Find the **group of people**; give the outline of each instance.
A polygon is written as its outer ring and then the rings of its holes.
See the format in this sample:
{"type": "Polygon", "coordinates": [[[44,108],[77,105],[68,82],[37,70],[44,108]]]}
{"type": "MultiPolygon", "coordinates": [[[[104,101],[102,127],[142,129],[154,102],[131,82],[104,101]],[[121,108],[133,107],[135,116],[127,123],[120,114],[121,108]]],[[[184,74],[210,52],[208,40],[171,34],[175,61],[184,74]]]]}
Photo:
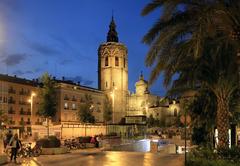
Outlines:
{"type": "Polygon", "coordinates": [[[99,147],[100,137],[101,136],[92,136],[90,142],[90,143],[95,144],[95,147],[98,148],[99,147]]]}
{"type": "Polygon", "coordinates": [[[6,134],[4,141],[4,145],[5,151],[7,148],[11,148],[11,154],[10,161],[12,162],[13,158],[15,163],[16,163],[17,154],[19,149],[21,149],[22,145],[20,139],[18,138],[18,134],[15,134],[13,135],[10,129],[6,134]]]}

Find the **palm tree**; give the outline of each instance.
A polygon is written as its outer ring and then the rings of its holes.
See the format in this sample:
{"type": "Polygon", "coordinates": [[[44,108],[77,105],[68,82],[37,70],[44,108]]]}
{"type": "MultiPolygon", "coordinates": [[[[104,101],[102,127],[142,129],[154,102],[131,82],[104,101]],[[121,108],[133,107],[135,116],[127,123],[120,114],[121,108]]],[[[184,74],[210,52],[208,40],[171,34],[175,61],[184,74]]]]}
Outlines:
{"type": "MultiPolygon", "coordinates": [[[[146,15],[158,8],[162,8],[162,14],[158,20],[144,37],[143,42],[151,46],[145,60],[147,66],[154,66],[150,76],[150,83],[153,83],[162,71],[164,74],[164,82],[165,86],[171,85],[172,77],[176,74],[180,75],[176,81],[188,83],[187,86],[194,86],[199,85],[212,91],[216,97],[217,101],[217,127],[219,131],[219,147],[227,147],[228,142],[229,112],[230,99],[234,93],[238,86],[235,77],[228,76],[229,71],[225,68],[219,70],[218,66],[214,66],[217,68],[208,68],[210,72],[205,71],[208,75],[196,76],[193,71],[194,70],[199,71],[198,64],[204,60],[200,58],[205,55],[205,63],[210,62],[223,63],[223,58],[219,58],[223,51],[225,52],[225,56],[229,57],[228,52],[230,49],[232,55],[237,55],[237,50],[239,47],[239,42],[231,39],[237,34],[240,21],[239,12],[240,6],[240,2],[233,0],[206,0],[202,1],[196,0],[154,0],[142,10],[142,15],[146,15]],[[209,41],[214,46],[213,48],[209,47],[209,41]],[[213,74],[211,70],[216,70],[215,75],[213,74]]],[[[236,59],[232,58],[227,63],[232,64],[232,61],[236,62],[236,59]]]]}

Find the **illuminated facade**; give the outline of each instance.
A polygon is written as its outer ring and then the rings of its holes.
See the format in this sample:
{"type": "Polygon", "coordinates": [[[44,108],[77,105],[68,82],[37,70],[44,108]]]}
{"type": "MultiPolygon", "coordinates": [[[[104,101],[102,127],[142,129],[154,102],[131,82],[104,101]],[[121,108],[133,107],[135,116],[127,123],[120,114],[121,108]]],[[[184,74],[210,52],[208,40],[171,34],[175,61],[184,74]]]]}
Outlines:
{"type": "MultiPolygon", "coordinates": [[[[125,116],[145,116],[149,117],[151,114],[155,118],[166,121],[172,121],[170,117],[176,117],[179,111],[179,107],[177,103],[162,102],[162,98],[159,96],[153,95],[149,92],[148,83],[141,73],[139,80],[135,83],[136,93],[130,93],[128,89],[128,54],[127,47],[118,41],[118,36],[116,31],[116,27],[113,17],[109,26],[109,31],[107,37],[107,41],[99,46],[98,53],[98,89],[84,86],[81,85],[68,80],[55,80],[57,83],[57,113],[53,120],[58,123],[80,122],[77,116],[77,110],[79,110],[81,104],[85,103],[84,99],[85,95],[90,95],[92,98],[92,104],[91,106],[92,112],[95,117],[96,122],[103,122],[104,102],[107,96],[111,99],[113,112],[112,119],[112,123],[119,123],[125,116]]],[[[29,127],[34,124],[42,124],[41,118],[36,115],[38,108],[38,92],[40,87],[37,80],[30,80],[4,75],[0,75],[0,109],[7,113],[9,117],[11,127],[20,127],[23,123],[25,127],[29,127]],[[37,94],[35,97],[31,96],[33,92],[37,94]],[[27,101],[32,98],[32,104],[27,101]]]]}

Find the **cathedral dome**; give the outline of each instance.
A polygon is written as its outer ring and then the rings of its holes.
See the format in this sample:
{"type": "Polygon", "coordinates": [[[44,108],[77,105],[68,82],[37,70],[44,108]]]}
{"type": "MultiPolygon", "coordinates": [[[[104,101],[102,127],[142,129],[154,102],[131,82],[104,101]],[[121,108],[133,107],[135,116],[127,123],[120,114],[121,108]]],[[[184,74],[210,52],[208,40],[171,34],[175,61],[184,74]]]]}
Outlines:
{"type": "Polygon", "coordinates": [[[147,93],[149,93],[148,88],[148,82],[145,80],[144,79],[142,72],[139,78],[139,82],[138,80],[135,84],[136,90],[136,94],[139,95],[143,95],[147,93]]]}

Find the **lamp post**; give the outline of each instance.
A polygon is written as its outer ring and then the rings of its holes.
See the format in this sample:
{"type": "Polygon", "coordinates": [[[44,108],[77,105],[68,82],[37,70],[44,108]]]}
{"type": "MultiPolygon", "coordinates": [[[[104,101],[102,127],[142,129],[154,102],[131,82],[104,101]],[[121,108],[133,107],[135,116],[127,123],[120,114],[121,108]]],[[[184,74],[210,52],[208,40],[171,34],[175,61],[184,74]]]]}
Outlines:
{"type": "Polygon", "coordinates": [[[33,99],[35,95],[36,97],[36,95],[33,91],[31,94],[31,97],[28,101],[30,102],[31,108],[30,107],[31,115],[31,123],[33,123],[33,99]]]}
{"type": "Polygon", "coordinates": [[[115,123],[114,113],[115,111],[115,90],[117,90],[117,87],[113,87],[113,89],[111,93],[112,101],[112,106],[113,112],[112,110],[113,114],[112,112],[113,119],[113,123],[115,123]]]}

